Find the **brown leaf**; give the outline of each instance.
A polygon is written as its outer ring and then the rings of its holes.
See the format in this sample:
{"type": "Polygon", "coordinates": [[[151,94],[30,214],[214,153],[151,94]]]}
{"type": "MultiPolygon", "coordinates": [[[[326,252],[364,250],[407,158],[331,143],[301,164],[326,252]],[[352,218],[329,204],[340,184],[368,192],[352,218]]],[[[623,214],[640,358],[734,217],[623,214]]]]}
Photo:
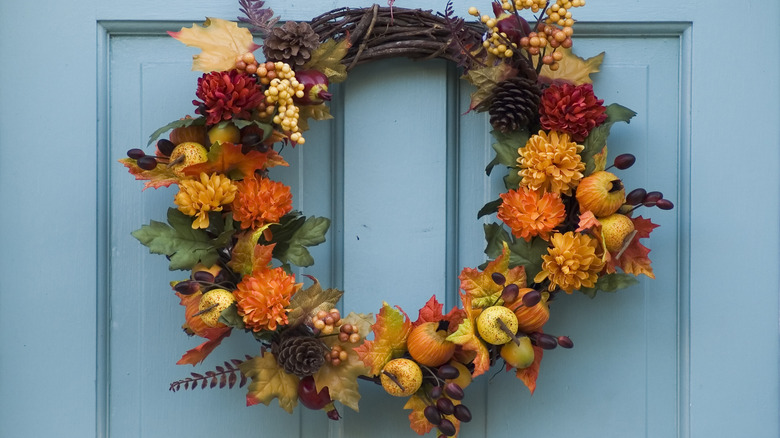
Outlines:
{"type": "Polygon", "coordinates": [[[346,66],[341,63],[351,45],[347,37],[339,41],[331,39],[324,42],[312,53],[309,61],[303,66],[303,70],[317,70],[325,74],[328,78],[330,83],[337,83],[346,80],[347,76],[346,66]]]}
{"type": "Polygon", "coordinates": [[[471,102],[469,110],[483,111],[487,109],[486,104],[496,85],[506,79],[516,74],[516,70],[504,63],[497,64],[499,65],[469,70],[465,77],[469,82],[478,89],[471,94],[471,102]]]}
{"type": "Polygon", "coordinates": [[[321,310],[328,311],[335,307],[344,292],[334,288],[323,290],[319,282],[313,277],[308,277],[315,282],[306,289],[298,291],[292,298],[289,305],[288,320],[290,325],[296,325],[301,324],[321,310]]]}

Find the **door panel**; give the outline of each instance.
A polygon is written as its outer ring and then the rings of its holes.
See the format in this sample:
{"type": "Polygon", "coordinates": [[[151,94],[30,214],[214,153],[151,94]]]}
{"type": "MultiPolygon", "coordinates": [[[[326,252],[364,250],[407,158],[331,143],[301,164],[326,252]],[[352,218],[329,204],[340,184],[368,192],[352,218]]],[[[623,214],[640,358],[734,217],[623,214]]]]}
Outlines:
{"type": "MultiPolygon", "coordinates": [[[[502,170],[487,178],[482,171],[493,156],[485,146],[491,142],[485,114],[463,114],[471,88],[459,82],[454,68],[442,61],[414,62],[400,59],[358,66],[336,90],[333,121],[314,123],[305,145],[282,151],[292,166],[270,172],[293,188],[295,209],[334,219],[327,243],[316,248],[314,268],[298,270],[346,291],[343,306],[345,311],[376,312],[384,300],[404,308],[412,316],[434,293],[449,307],[457,304],[457,276],[461,268],[484,262],[483,221],[476,220],[476,211],[500,192],[502,170]]],[[[528,431],[568,435],[575,429],[586,436],[648,435],[661,437],[675,432],[676,422],[654,420],[676,417],[678,346],[677,209],[667,213],[649,212],[660,227],[650,242],[657,278],[616,294],[603,294],[594,301],[578,295],[561,297],[554,305],[549,331],[574,337],[578,349],[548,352],[534,398],[514,376],[503,374],[470,388],[467,402],[479,419],[463,428],[466,434],[481,430],[501,437],[521,422],[528,431]],[[549,423],[546,410],[554,404],[566,410],[571,421],[549,423]],[[606,412],[609,421],[593,421],[593,412],[606,412]],[[574,363],[579,373],[567,372],[574,363]]],[[[297,433],[300,424],[334,428],[347,436],[414,436],[405,426],[404,399],[390,399],[375,385],[360,384],[364,399],[360,415],[344,411],[344,421],[328,427],[319,413],[280,415],[275,406],[244,408],[241,391],[199,390],[177,395],[166,390],[170,382],[187,376],[190,368],[174,366],[179,355],[199,342],[180,333],[181,310],[166,284],[187,274],[168,272],[163,257],[151,255],[128,234],[150,219],[162,220],[176,188],[140,191],[140,183],[132,180],[118,164],[111,169],[112,286],[111,291],[111,436],[133,436],[171,428],[171,410],[211,412],[186,424],[194,430],[247,432],[268,423],[279,433],[297,433]],[[230,415],[234,422],[215,421],[230,415]]],[[[672,199],[678,199],[680,137],[677,127],[681,65],[679,36],[598,37],[596,27],[578,40],[578,52],[593,55],[604,49],[608,54],[595,83],[597,93],[608,103],[617,101],[639,112],[630,126],[616,125],[609,144],[612,156],[629,151],[637,155],[639,165],[623,174],[627,186],[663,191],[672,199]]],[[[188,72],[187,50],[171,38],[137,35],[110,39],[111,141],[114,160],[120,158],[128,148],[145,144],[146,135],[174,118],[190,113],[197,73],[188,72]]],[[[236,332],[196,372],[210,369],[224,360],[258,352],[255,342],[236,332]]]]}

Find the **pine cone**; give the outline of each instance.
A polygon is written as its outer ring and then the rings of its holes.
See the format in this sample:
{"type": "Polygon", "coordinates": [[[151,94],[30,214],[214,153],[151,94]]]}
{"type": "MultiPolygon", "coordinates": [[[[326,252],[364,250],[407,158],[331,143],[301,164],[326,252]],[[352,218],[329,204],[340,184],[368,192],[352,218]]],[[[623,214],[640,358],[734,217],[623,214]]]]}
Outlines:
{"type": "Polygon", "coordinates": [[[272,33],[267,36],[264,43],[263,51],[267,60],[276,62],[280,61],[288,63],[292,67],[301,66],[309,60],[313,51],[319,46],[319,38],[308,22],[300,22],[288,21],[283,26],[273,28],[272,33]]]}
{"type": "Polygon", "coordinates": [[[490,123],[496,129],[505,133],[533,125],[538,124],[538,109],[540,102],[541,91],[535,81],[522,77],[513,77],[498,84],[493,92],[489,107],[490,123]]]}
{"type": "Polygon", "coordinates": [[[278,363],[287,373],[295,375],[299,377],[304,377],[316,373],[324,363],[327,349],[324,343],[315,337],[307,336],[297,336],[296,335],[283,337],[278,343],[272,343],[272,352],[276,358],[278,363]]]}

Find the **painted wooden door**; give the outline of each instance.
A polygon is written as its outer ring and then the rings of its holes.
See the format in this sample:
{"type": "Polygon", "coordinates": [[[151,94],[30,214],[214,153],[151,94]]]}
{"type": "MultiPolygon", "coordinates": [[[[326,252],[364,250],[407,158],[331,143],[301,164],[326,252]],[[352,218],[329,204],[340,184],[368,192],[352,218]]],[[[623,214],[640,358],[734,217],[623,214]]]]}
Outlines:
{"type": "MultiPolygon", "coordinates": [[[[411,436],[400,400],[390,399],[374,386],[363,385],[360,415],[343,409],[343,422],[328,422],[322,414],[298,409],[291,417],[274,406],[245,408],[241,390],[168,391],[168,384],[191,371],[172,364],[194,343],[179,332],[178,305],[165,284],[179,277],[128,235],[150,219],[160,220],[172,197],[170,189],[144,193],[116,162],[128,148],[142,146],[151,130],[190,111],[196,74],[188,72],[190,51],[163,33],[209,16],[234,18],[238,9],[233,1],[202,2],[133,0],[72,2],[0,3],[0,99],[4,104],[0,119],[0,241],[5,248],[0,267],[0,437],[343,436],[411,436]]],[[[627,184],[661,190],[678,204],[674,211],[651,215],[661,225],[650,242],[657,279],[593,301],[576,295],[556,303],[549,330],[574,336],[578,348],[546,354],[536,394],[532,398],[515,378],[502,374],[469,387],[468,401],[477,419],[463,429],[463,436],[700,437],[778,437],[778,163],[778,27],[755,23],[750,45],[735,37],[733,16],[777,16],[780,8],[773,0],[744,2],[741,11],[721,0],[698,5],[662,0],[654,2],[593,1],[581,11],[576,48],[582,56],[608,53],[594,86],[599,97],[626,105],[640,113],[629,125],[616,127],[610,141],[611,153],[632,151],[641,163],[626,174],[627,184]]],[[[334,219],[327,243],[315,249],[315,267],[301,271],[346,291],[345,310],[376,312],[383,299],[413,312],[433,294],[454,306],[459,269],[484,262],[482,228],[475,211],[498,194],[500,181],[486,178],[482,169],[493,158],[485,116],[464,114],[470,91],[447,63],[392,60],[359,67],[336,92],[333,122],[315,124],[305,147],[284,151],[291,168],[274,174],[292,186],[298,210],[334,219]]],[[[304,19],[345,4],[335,1],[267,2],[287,19],[304,19]]],[[[257,345],[235,333],[200,370],[255,350],[257,345]]],[[[439,1],[408,0],[396,6],[443,9],[439,1]]],[[[464,14],[470,3],[460,1],[454,6],[464,14]]],[[[350,1],[348,6],[368,6],[368,1],[350,1]]],[[[487,0],[473,4],[487,10],[487,0]]]]}

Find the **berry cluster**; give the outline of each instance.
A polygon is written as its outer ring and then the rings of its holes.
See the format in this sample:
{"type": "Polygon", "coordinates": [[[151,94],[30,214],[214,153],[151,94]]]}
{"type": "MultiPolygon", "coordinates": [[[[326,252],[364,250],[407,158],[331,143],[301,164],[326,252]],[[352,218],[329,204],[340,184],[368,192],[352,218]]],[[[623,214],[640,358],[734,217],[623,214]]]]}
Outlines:
{"type": "Polygon", "coordinates": [[[301,134],[298,126],[299,114],[299,109],[294,103],[293,98],[304,98],[304,85],[298,82],[292,69],[289,64],[281,62],[268,62],[257,69],[257,74],[261,83],[269,85],[264,93],[266,97],[265,102],[265,107],[261,112],[261,117],[273,114],[275,108],[277,113],[273,116],[272,122],[291,134],[289,139],[298,144],[304,144],[305,140],[301,134]]]}
{"type": "Polygon", "coordinates": [[[456,381],[461,375],[461,371],[453,365],[446,364],[439,367],[435,375],[435,381],[433,385],[426,388],[426,397],[430,404],[424,408],[423,413],[425,417],[433,426],[437,427],[440,434],[439,437],[455,435],[456,431],[455,424],[445,416],[453,416],[461,422],[468,422],[472,420],[472,415],[468,407],[461,403],[464,397],[463,387],[456,381]]]}
{"type": "MultiPolygon", "coordinates": [[[[312,319],[311,325],[317,334],[332,335],[336,333],[336,328],[338,328],[338,337],[340,342],[344,343],[348,342],[354,344],[360,342],[362,338],[358,332],[358,327],[345,322],[341,317],[338,309],[333,308],[328,311],[322,310],[317,313],[312,319]]],[[[336,366],[347,360],[348,354],[341,345],[336,344],[329,351],[325,353],[325,359],[336,366]]]]}
{"type": "Polygon", "coordinates": [[[251,52],[247,52],[243,54],[238,56],[237,55],[235,66],[234,68],[239,71],[244,72],[251,75],[257,73],[259,65],[253,53],[251,52]]]}

